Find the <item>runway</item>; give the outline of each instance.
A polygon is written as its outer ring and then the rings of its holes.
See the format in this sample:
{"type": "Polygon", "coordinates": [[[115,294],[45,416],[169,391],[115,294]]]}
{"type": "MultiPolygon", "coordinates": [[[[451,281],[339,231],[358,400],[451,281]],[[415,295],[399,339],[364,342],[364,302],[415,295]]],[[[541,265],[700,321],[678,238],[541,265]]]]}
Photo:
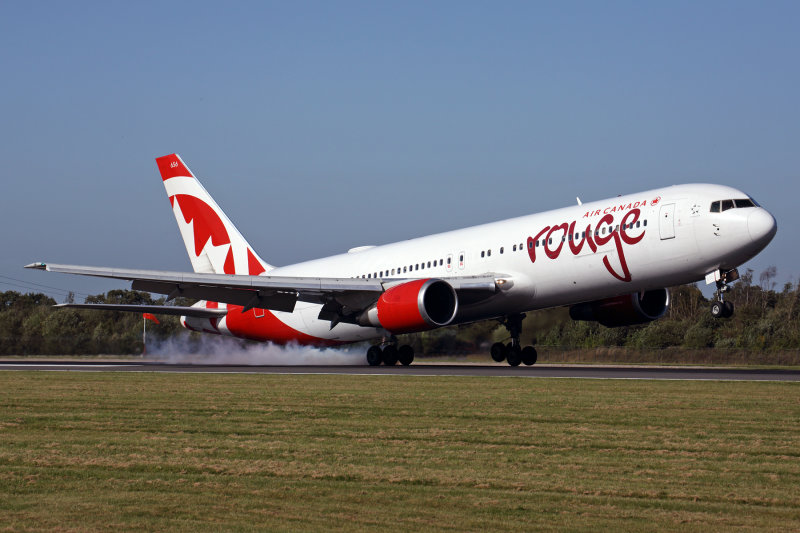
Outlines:
{"type": "Polygon", "coordinates": [[[800,381],[800,370],[730,368],[714,367],[691,367],[584,365],[537,365],[529,367],[522,366],[424,363],[407,366],[379,367],[363,366],[264,366],[209,364],[173,364],[151,361],[113,361],[0,360],[0,371],[62,371],[87,372],[228,373],[320,375],[418,376],[503,377],[599,379],[763,381],[800,381]]]}

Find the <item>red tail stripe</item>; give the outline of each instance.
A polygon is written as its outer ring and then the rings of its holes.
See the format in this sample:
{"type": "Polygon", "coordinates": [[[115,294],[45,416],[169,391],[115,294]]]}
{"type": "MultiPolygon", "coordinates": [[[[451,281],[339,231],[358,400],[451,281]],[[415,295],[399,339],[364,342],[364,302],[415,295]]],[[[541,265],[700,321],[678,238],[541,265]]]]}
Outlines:
{"type": "Polygon", "coordinates": [[[265,271],[264,267],[259,261],[254,254],[250,248],[248,248],[247,251],[248,265],[249,275],[259,275],[265,271]]]}
{"type": "Polygon", "coordinates": [[[163,180],[164,181],[174,177],[194,177],[187,167],[182,163],[177,154],[172,154],[156,158],[157,164],[163,180]]]}

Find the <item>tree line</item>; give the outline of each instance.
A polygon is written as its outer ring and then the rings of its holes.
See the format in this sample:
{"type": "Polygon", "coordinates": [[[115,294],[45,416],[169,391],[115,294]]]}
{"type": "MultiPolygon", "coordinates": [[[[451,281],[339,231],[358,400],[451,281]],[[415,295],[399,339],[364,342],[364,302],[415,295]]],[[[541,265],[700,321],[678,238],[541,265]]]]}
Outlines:
{"type": "MultiPolygon", "coordinates": [[[[770,266],[755,281],[753,271],[748,269],[726,295],[737,307],[731,319],[714,319],[709,312],[710,303],[695,284],[670,288],[671,305],[665,317],[648,324],[628,327],[608,328],[593,322],[571,321],[565,307],[531,312],[523,323],[522,342],[536,347],[582,350],[606,347],[653,350],[669,348],[765,351],[800,351],[800,289],[794,283],[787,283],[778,290],[775,285],[776,269],[770,266]]],[[[16,355],[141,354],[142,350],[142,314],[54,308],[55,301],[43,293],[0,292],[0,355],[16,355]]],[[[487,353],[491,343],[505,340],[509,334],[496,320],[476,323],[402,336],[401,342],[412,344],[419,355],[487,353]]],[[[86,303],[164,305],[164,298],[153,299],[149,293],[127,290],[112,290],[107,293],[88,297],[86,303]]],[[[181,327],[177,317],[158,315],[159,323],[147,322],[148,341],[159,342],[181,334],[197,339],[200,334],[189,332],[181,327]]],[[[192,305],[190,300],[176,299],[174,305],[192,305]]]]}

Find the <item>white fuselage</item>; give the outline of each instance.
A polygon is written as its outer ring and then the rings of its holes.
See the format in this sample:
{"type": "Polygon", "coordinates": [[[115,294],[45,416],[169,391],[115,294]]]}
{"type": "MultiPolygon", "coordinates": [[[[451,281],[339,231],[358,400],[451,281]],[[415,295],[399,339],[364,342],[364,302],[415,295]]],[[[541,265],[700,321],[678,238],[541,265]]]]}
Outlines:
{"type": "MultiPolygon", "coordinates": [[[[424,278],[442,278],[488,274],[509,280],[509,287],[476,304],[460,303],[454,323],[474,321],[544,308],[567,305],[702,280],[710,272],[735,268],[760,252],[776,233],[775,219],[764,209],[757,206],[710,212],[712,202],[750,197],[731,187],[707,184],[691,184],[667,187],[374,247],[362,247],[343,254],[272,269],[270,276],[377,278],[384,282],[424,278]]],[[[321,305],[299,302],[293,313],[273,312],[274,316],[289,327],[311,336],[336,342],[352,342],[386,335],[381,329],[342,323],[331,328],[331,322],[317,319],[321,305]]],[[[223,319],[219,330],[226,332],[223,319]]]]}

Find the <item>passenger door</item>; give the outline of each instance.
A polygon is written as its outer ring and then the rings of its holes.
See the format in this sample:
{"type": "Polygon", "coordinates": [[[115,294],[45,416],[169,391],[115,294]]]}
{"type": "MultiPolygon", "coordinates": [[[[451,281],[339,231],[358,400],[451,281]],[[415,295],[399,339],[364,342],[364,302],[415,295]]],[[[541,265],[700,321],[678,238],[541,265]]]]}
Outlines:
{"type": "Polygon", "coordinates": [[[659,224],[660,236],[661,240],[665,240],[675,238],[675,203],[661,205],[660,209],[659,224]]]}

